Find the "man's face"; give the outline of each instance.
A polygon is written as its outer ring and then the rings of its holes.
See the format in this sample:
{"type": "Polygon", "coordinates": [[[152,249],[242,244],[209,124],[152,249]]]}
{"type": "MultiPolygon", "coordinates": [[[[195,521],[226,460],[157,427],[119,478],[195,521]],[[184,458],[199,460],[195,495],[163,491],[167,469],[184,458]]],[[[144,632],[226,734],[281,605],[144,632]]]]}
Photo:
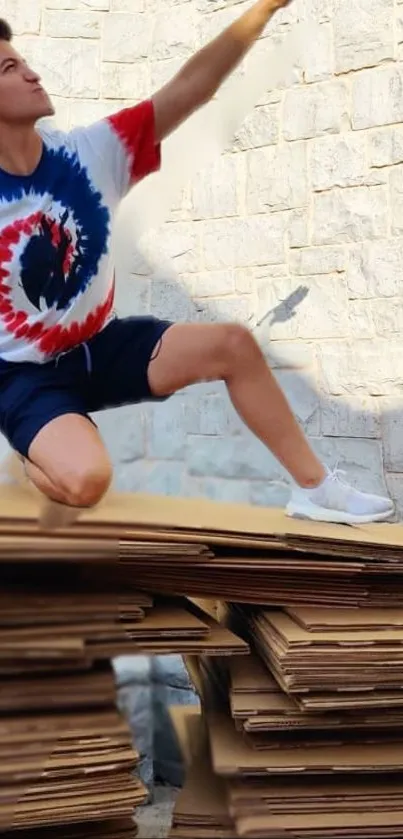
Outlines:
{"type": "Polygon", "coordinates": [[[5,41],[0,41],[0,123],[12,125],[25,125],[34,124],[39,119],[53,115],[54,110],[47,93],[42,88],[39,75],[32,71],[15,50],[11,44],[5,41]]]}

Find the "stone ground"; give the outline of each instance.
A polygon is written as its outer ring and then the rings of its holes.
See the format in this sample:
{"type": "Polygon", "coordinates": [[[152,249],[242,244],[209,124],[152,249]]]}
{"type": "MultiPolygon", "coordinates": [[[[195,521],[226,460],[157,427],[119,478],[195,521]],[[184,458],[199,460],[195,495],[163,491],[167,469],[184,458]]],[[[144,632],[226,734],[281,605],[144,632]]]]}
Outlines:
{"type": "Polygon", "coordinates": [[[139,826],[139,830],[138,839],[166,839],[169,833],[171,822],[172,811],[177,791],[170,787],[160,786],[155,789],[154,804],[139,809],[136,815],[136,820],[139,826]]]}

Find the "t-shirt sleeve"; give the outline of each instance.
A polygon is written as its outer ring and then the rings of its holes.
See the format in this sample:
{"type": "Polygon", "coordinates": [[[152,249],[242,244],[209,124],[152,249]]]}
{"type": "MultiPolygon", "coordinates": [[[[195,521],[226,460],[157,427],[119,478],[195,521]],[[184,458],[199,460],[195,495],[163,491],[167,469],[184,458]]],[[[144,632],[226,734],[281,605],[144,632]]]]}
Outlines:
{"type": "Polygon", "coordinates": [[[91,153],[92,160],[96,156],[108,173],[120,198],[124,197],[130,188],[148,175],[158,170],[161,164],[161,146],[156,140],[154,106],[152,100],[146,100],[135,106],[124,109],[86,128],[75,129],[72,134],[81,159],[91,153]]]}
{"type": "Polygon", "coordinates": [[[108,118],[108,122],[119,139],[128,163],[130,184],[135,184],[151,173],[159,170],[161,158],[160,144],[156,142],[155,131],[155,119],[154,106],[152,100],[147,100],[134,107],[125,109],[108,118]]]}

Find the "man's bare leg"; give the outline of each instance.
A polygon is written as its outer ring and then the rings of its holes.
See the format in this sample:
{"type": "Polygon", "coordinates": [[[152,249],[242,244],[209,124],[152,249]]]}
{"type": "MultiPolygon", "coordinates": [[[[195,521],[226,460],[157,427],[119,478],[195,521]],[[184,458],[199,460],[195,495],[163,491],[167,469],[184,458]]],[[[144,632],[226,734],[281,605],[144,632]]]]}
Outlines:
{"type": "Polygon", "coordinates": [[[81,512],[81,508],[68,506],[61,500],[61,495],[41,471],[32,465],[28,460],[13,452],[3,467],[4,474],[20,487],[36,498],[40,502],[39,527],[49,530],[70,526],[77,520],[81,512]],[[51,500],[58,497],[60,501],[51,500]]]}
{"type": "Polygon", "coordinates": [[[24,459],[23,466],[27,481],[41,496],[42,501],[39,522],[40,527],[47,529],[53,529],[67,527],[74,523],[79,517],[83,508],[78,506],[67,505],[64,499],[64,495],[47,477],[41,470],[27,459],[24,459]]]}
{"type": "Polygon", "coordinates": [[[390,517],[395,507],[390,499],[361,492],[343,482],[337,472],[331,473],[317,458],[291,410],[256,341],[249,331],[237,324],[178,324],[169,329],[156,349],[149,367],[149,382],[152,392],[157,396],[164,396],[191,384],[208,380],[224,380],[235,408],[246,424],[284,466],[296,483],[287,506],[287,514],[324,521],[341,522],[351,524],[382,520],[390,517]]]}
{"type": "Polygon", "coordinates": [[[320,483],[326,475],[325,469],[311,448],[274,376],[268,366],[258,345],[249,331],[235,324],[177,324],[170,328],[163,337],[160,351],[155,353],[149,368],[149,382],[154,395],[163,396],[196,382],[224,380],[235,408],[248,427],[273,453],[300,486],[311,487],[320,483]]]}
{"type": "Polygon", "coordinates": [[[32,484],[46,499],[41,512],[40,524],[47,528],[67,526],[77,519],[82,509],[96,505],[108,489],[112,476],[112,466],[102,441],[96,429],[90,421],[80,415],[68,414],[51,421],[40,431],[30,446],[29,459],[25,459],[23,467],[27,478],[32,484]]]}

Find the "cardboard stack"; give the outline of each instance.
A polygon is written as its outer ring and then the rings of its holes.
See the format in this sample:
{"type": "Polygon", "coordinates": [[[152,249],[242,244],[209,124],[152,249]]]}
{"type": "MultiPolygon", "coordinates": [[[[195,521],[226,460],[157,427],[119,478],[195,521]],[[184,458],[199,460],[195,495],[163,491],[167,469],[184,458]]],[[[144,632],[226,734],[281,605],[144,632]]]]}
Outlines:
{"type": "Polygon", "coordinates": [[[403,528],[396,525],[374,525],[354,529],[289,520],[280,512],[195,500],[123,495],[86,514],[66,532],[43,534],[37,528],[38,509],[33,498],[8,488],[0,498],[0,614],[1,742],[0,799],[7,839],[43,837],[125,839],[135,834],[130,814],[145,796],[134,772],[137,757],[115,708],[109,658],[122,653],[179,653],[185,655],[205,709],[203,720],[187,710],[178,725],[186,754],[196,756],[175,810],[172,837],[199,839],[206,837],[347,837],[403,835],[403,743],[399,733],[403,708],[402,672],[403,608],[403,528]],[[189,597],[228,602],[221,625],[214,620],[214,608],[203,611],[189,597]]]}
{"type": "MultiPolygon", "coordinates": [[[[300,694],[283,692],[258,655],[254,653],[243,661],[239,658],[191,661],[189,665],[203,698],[204,716],[200,718],[198,709],[188,710],[184,718],[182,709],[174,709],[173,715],[179,739],[189,766],[187,782],[177,801],[170,839],[247,837],[269,839],[307,837],[378,837],[403,835],[403,771],[402,695],[399,707],[392,709],[381,704],[370,711],[357,712],[358,682],[353,707],[343,711],[302,711],[299,705],[300,694]]],[[[340,679],[327,692],[328,708],[334,695],[348,692],[340,679]]],[[[279,613],[265,611],[264,616],[277,624],[279,613]]],[[[244,623],[249,626],[260,619],[260,614],[250,621],[250,614],[244,623]]],[[[328,648],[323,651],[323,662],[328,660],[328,648]]],[[[364,705],[367,689],[362,690],[364,705]]],[[[253,644],[253,630],[249,632],[253,644]]]]}
{"type": "Polygon", "coordinates": [[[288,694],[302,696],[302,706],[305,693],[312,698],[317,708],[336,707],[339,695],[348,694],[349,705],[362,699],[362,692],[370,692],[372,696],[376,695],[380,703],[387,705],[389,697],[397,692],[402,702],[403,668],[403,610],[358,610],[350,615],[349,609],[334,610],[326,617],[323,610],[310,609],[294,608],[289,613],[272,610],[262,610],[248,619],[250,629],[262,658],[274,675],[281,688],[288,694]],[[332,697],[336,687],[337,695],[332,697]]]}
{"type": "MultiPolygon", "coordinates": [[[[190,597],[282,606],[359,607],[387,608],[403,606],[402,572],[403,568],[403,529],[400,525],[383,524],[362,526],[354,528],[290,520],[280,511],[251,508],[241,505],[230,505],[202,502],[198,526],[196,501],[187,500],[182,509],[183,527],[175,531],[175,537],[189,538],[194,541],[202,539],[214,554],[214,558],[203,556],[183,573],[182,568],[168,560],[164,566],[164,578],[158,581],[158,591],[168,594],[182,594],[190,597]]],[[[153,581],[152,569],[140,562],[135,572],[142,585],[150,587],[153,581]]],[[[160,514],[168,521],[172,516],[172,510],[164,507],[160,514]]]]}
{"type": "Polygon", "coordinates": [[[233,544],[224,550],[210,540],[207,544],[217,552],[209,573],[204,574],[202,587],[191,583],[203,575],[203,564],[192,569],[191,581],[163,582],[163,590],[182,591],[186,585],[194,595],[230,601],[221,610],[223,621],[250,644],[253,653],[247,657],[188,659],[188,665],[201,696],[204,714],[176,709],[173,714],[180,741],[189,764],[188,778],[175,807],[171,839],[248,837],[310,839],[403,836],[403,610],[400,606],[403,591],[401,527],[352,529],[283,521],[284,532],[269,536],[269,546],[236,551],[233,544]],[[375,580],[360,602],[356,596],[358,579],[375,580]],[[230,576],[218,583],[217,562],[230,576]],[[392,604],[385,605],[384,592],[394,589],[392,604]],[[302,578],[303,573],[313,585],[311,597],[302,578]],[[238,588],[237,573],[244,572],[243,585],[238,588]]]}
{"type": "Polygon", "coordinates": [[[0,555],[14,564],[36,561],[77,565],[77,557],[89,567],[92,563],[103,564],[126,591],[131,586],[162,594],[274,605],[403,607],[403,592],[400,585],[403,571],[403,529],[400,525],[380,524],[353,528],[291,520],[279,511],[232,504],[222,504],[200,499],[185,499],[125,494],[110,497],[107,503],[83,515],[75,525],[66,530],[44,536],[37,529],[38,506],[34,498],[8,487],[0,491],[0,555]]]}
{"type": "Polygon", "coordinates": [[[37,521],[38,510],[32,498],[9,488],[0,502],[0,829],[5,838],[51,839],[128,839],[136,834],[133,811],[145,801],[147,792],[135,774],[138,757],[129,727],[117,711],[115,684],[110,659],[122,654],[177,653],[222,656],[248,653],[248,644],[184,598],[165,598],[140,591],[136,583],[136,564],[146,562],[157,580],[162,577],[165,562],[179,563],[183,570],[202,559],[211,561],[213,553],[200,542],[170,539],[156,529],[125,525],[110,513],[99,523],[85,521],[61,534],[39,532],[37,521]]]}

